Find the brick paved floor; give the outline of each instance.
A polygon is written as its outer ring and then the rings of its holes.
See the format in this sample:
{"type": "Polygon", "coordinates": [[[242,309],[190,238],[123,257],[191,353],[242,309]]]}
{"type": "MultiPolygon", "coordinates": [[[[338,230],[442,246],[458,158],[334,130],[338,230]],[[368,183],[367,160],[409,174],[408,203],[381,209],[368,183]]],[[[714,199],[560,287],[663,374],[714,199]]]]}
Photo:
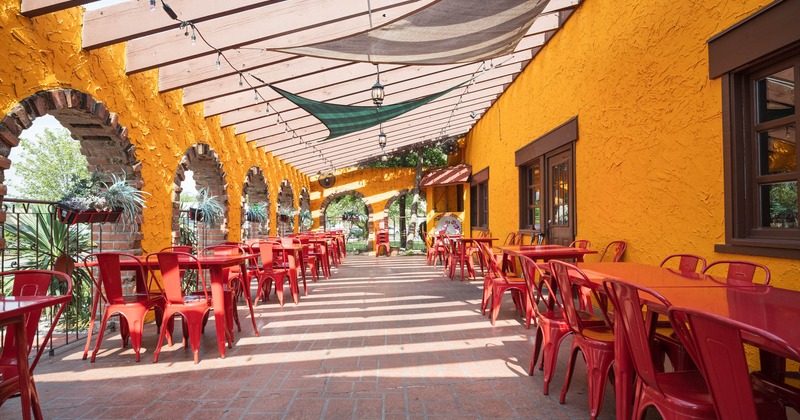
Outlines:
{"type": "MultiPolygon", "coordinates": [[[[154,324],[147,325],[141,363],[136,363],[131,348],[120,349],[119,333],[108,333],[95,364],[81,360],[82,342],[60,350],[55,357],[45,357],[34,373],[46,418],[276,418],[376,419],[515,418],[533,419],[584,418],[588,416],[585,365],[580,357],[566,404],[558,404],[558,395],[563,382],[570,339],[564,341],[550,396],[543,395],[541,371],[530,377],[524,372],[530,360],[535,329],[525,330],[507,297],[495,328],[479,311],[482,281],[452,281],[441,275],[441,268],[426,266],[422,257],[397,257],[349,256],[331,278],[309,285],[309,295],[302,297],[299,305],[278,306],[275,297],[255,308],[260,337],[254,337],[248,311],[239,306],[243,329],[225,360],[218,357],[212,324],[207,326],[201,348],[200,364],[192,364],[192,355],[179,344],[163,348],[158,364],[151,363],[156,337],[154,324]]],[[[11,399],[0,408],[0,419],[20,418],[19,399],[11,399]]],[[[609,386],[602,414],[606,418],[614,417],[614,388],[609,386]]]]}

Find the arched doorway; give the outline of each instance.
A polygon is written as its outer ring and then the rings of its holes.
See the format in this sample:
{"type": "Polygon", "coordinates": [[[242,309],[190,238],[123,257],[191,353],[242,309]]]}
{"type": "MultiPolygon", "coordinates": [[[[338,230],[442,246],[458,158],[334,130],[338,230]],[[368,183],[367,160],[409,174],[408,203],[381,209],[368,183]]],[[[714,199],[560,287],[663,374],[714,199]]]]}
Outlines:
{"type": "Polygon", "coordinates": [[[280,185],[277,203],[277,209],[278,221],[277,219],[278,234],[283,235],[294,232],[295,222],[295,217],[298,212],[295,206],[293,190],[291,184],[288,180],[284,179],[280,185]]]}
{"type": "Polygon", "coordinates": [[[303,187],[300,192],[299,203],[300,210],[299,211],[299,221],[300,231],[303,232],[310,230],[313,225],[313,220],[310,209],[310,196],[307,188],[303,187]]]}
{"type": "Polygon", "coordinates": [[[412,202],[413,196],[410,190],[406,190],[398,191],[398,194],[388,200],[384,208],[385,220],[390,233],[390,240],[393,242],[398,242],[401,248],[405,248],[409,236],[413,237],[415,249],[424,249],[424,244],[418,232],[424,231],[425,226],[420,230],[421,225],[425,224],[426,218],[426,211],[427,204],[424,196],[420,195],[416,215],[416,225],[412,227],[414,220],[412,216],[412,202]]]}
{"type": "Polygon", "coordinates": [[[326,230],[342,229],[346,231],[349,248],[361,251],[367,251],[372,249],[370,234],[372,230],[374,210],[362,193],[354,190],[349,190],[330,195],[323,200],[320,209],[320,225],[326,230]],[[363,214],[363,218],[358,216],[363,214]]]}
{"type": "Polygon", "coordinates": [[[228,221],[229,199],[227,193],[226,175],[223,170],[217,154],[207,144],[197,143],[188,149],[184,154],[176,170],[173,187],[172,244],[184,244],[203,247],[222,242],[227,240],[228,232],[228,221]],[[187,171],[191,171],[199,193],[193,200],[181,200],[182,186],[187,171]],[[207,211],[206,215],[193,209],[203,208],[202,202],[205,198],[206,205],[215,200],[220,205],[218,210],[207,211]],[[208,215],[208,213],[218,214],[218,218],[208,215]]]}
{"type": "Polygon", "coordinates": [[[270,197],[267,183],[265,178],[261,169],[257,167],[253,167],[249,170],[243,185],[242,196],[242,238],[243,240],[268,236],[270,232],[270,216],[271,212],[270,205],[270,197]]]}

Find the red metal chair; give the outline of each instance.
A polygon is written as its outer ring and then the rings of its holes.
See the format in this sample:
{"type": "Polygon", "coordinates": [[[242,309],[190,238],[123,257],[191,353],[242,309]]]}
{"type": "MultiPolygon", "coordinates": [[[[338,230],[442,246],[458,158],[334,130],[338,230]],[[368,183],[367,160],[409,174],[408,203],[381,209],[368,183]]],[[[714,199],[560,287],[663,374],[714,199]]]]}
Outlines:
{"type": "Polygon", "coordinates": [[[608,244],[601,255],[599,261],[605,261],[607,253],[611,262],[617,262],[621,261],[625,251],[627,247],[627,243],[624,241],[613,241],[608,244]]]}
{"type": "Polygon", "coordinates": [[[552,260],[549,262],[551,275],[558,285],[565,318],[573,333],[573,342],[565,381],[560,397],[560,403],[564,403],[570,384],[576,358],[579,349],[583,355],[587,365],[589,406],[591,419],[596,419],[601,410],[607,381],[614,358],[614,336],[608,316],[601,306],[602,313],[605,325],[599,326],[586,324],[575,307],[577,297],[573,292],[573,285],[590,289],[596,301],[601,301],[585,274],[576,266],[562,261],[552,260]]]}
{"type": "Polygon", "coordinates": [[[582,248],[587,249],[591,247],[591,242],[588,240],[574,240],[574,241],[570,243],[569,247],[582,248]]]}
{"type": "Polygon", "coordinates": [[[700,373],[696,370],[690,371],[663,372],[658,369],[653,360],[652,336],[648,333],[649,327],[645,318],[656,319],[648,313],[652,310],[644,311],[646,301],[669,308],[669,302],[658,293],[650,289],[615,280],[605,280],[604,285],[607,295],[614,306],[618,323],[617,330],[625,334],[631,359],[636,373],[635,397],[633,413],[635,418],[643,418],[646,409],[654,407],[664,419],[683,418],[715,418],[714,410],[708,390],[700,373]]]}
{"type": "Polygon", "coordinates": [[[714,267],[727,267],[726,278],[728,284],[736,285],[737,284],[749,284],[754,282],[755,272],[760,268],[764,273],[764,285],[769,285],[770,281],[770,271],[765,265],[753,262],[738,260],[721,260],[710,263],[701,273],[714,275],[714,267]]]}
{"type": "Polygon", "coordinates": [[[743,336],[747,336],[749,340],[755,339],[762,343],[766,343],[768,347],[795,360],[800,360],[800,354],[782,339],[770,333],[748,325],[716,315],[692,309],[673,307],[669,309],[669,317],[674,329],[699,367],[710,392],[716,414],[720,419],[775,419],[786,418],[785,407],[773,397],[753,390],[743,343],[743,336]]]}
{"type": "Polygon", "coordinates": [[[674,260],[678,259],[678,270],[682,272],[691,272],[693,273],[698,272],[702,273],[706,268],[706,261],[703,257],[691,254],[675,254],[667,256],[661,263],[660,266],[671,265],[674,260]],[[699,271],[698,270],[698,265],[700,266],[699,271]]]}
{"type": "Polygon", "coordinates": [[[508,290],[512,291],[512,295],[517,309],[520,313],[524,313],[523,306],[528,293],[525,279],[521,277],[510,276],[503,272],[493,257],[486,244],[478,243],[481,248],[484,261],[488,268],[488,272],[484,277],[484,290],[481,309],[484,314],[491,296],[491,322],[494,326],[498,315],[503,294],[508,290]]]}
{"type": "MultiPolygon", "coordinates": [[[[112,316],[119,315],[120,319],[120,326],[123,348],[127,345],[129,337],[136,356],[136,362],[140,361],[140,353],[145,316],[151,309],[155,310],[157,323],[160,329],[162,315],[166,304],[161,295],[152,291],[152,283],[145,284],[146,272],[140,260],[135,256],[130,254],[106,252],[91,254],[85,257],[84,261],[94,286],[94,292],[86,343],[83,354],[83,360],[87,358],[97,313],[101,301],[105,303],[98,333],[90,361],[94,363],[102,342],[108,321],[112,316]],[[136,263],[136,292],[132,295],[125,295],[122,284],[122,272],[120,266],[121,260],[129,260],[136,263]],[[98,275],[95,277],[95,270],[91,266],[97,266],[98,275]]],[[[169,341],[172,340],[170,331],[169,341]]]]}
{"type": "MultiPolygon", "coordinates": [[[[223,275],[227,280],[225,291],[226,299],[226,306],[232,315],[239,332],[241,332],[241,327],[236,302],[238,296],[243,296],[249,309],[254,330],[256,335],[258,335],[258,331],[255,319],[253,305],[250,293],[250,276],[251,272],[247,270],[243,274],[240,266],[227,267],[223,269],[223,275]]],[[[240,243],[225,243],[220,245],[205,247],[199,253],[199,255],[244,255],[248,253],[240,243]]]]}
{"type": "MultiPolygon", "coordinates": [[[[72,295],[72,281],[70,275],[60,272],[45,270],[23,270],[23,271],[0,272],[0,277],[13,276],[13,283],[11,289],[11,296],[45,296],[52,290],[51,283],[54,278],[60,283],[66,283],[58,287],[63,295],[72,295]]],[[[20,393],[18,358],[15,326],[11,325],[6,328],[2,349],[0,349],[0,406],[9,398],[20,393]]],[[[66,303],[61,304],[50,322],[50,328],[44,336],[39,335],[40,339],[36,353],[32,362],[29,366],[29,371],[32,373],[44,351],[61,316],[67,305],[66,303]]],[[[25,329],[28,353],[33,349],[33,342],[36,337],[42,310],[30,312],[25,321],[25,329]]],[[[33,401],[34,417],[42,419],[42,412],[37,409],[39,405],[38,401],[33,401]]],[[[23,406],[23,410],[30,412],[31,407],[23,406]]],[[[34,394],[32,399],[36,400],[38,396],[34,394]]]]}
{"type": "Polygon", "coordinates": [[[449,250],[448,255],[449,261],[447,265],[448,267],[448,274],[451,279],[454,279],[457,266],[460,267],[461,280],[464,280],[464,268],[466,267],[468,275],[474,278],[475,274],[474,266],[471,255],[468,254],[464,243],[458,238],[451,238],[448,240],[449,250]]]}
{"type": "Polygon", "coordinates": [[[390,249],[389,234],[388,230],[383,229],[377,231],[375,235],[375,255],[377,258],[380,254],[382,248],[385,252],[385,256],[389,257],[391,253],[390,249]]]}
{"type": "MultiPolygon", "coordinates": [[[[304,265],[303,270],[308,269],[311,271],[312,279],[315,282],[319,280],[322,257],[324,254],[327,259],[327,256],[321,250],[321,245],[310,243],[311,237],[304,235],[298,236],[298,238],[302,247],[303,259],[304,265]]],[[[327,276],[325,269],[323,267],[322,272],[327,276]]]]}
{"type": "MultiPolygon", "coordinates": [[[[162,291],[166,304],[162,319],[162,324],[172,319],[176,315],[183,316],[184,346],[191,344],[195,364],[199,363],[199,356],[200,338],[204,321],[206,317],[212,309],[212,299],[208,291],[199,260],[191,254],[174,252],[160,252],[151,254],[146,257],[147,264],[152,267],[157,265],[161,275],[162,291]],[[187,283],[188,276],[182,275],[179,263],[181,259],[187,259],[192,262],[193,268],[197,272],[196,290],[191,290],[191,285],[187,283]],[[188,331],[188,344],[185,338],[188,331]]],[[[162,328],[156,348],[153,361],[157,363],[167,328],[162,328]]],[[[233,337],[226,337],[230,345],[233,337]]],[[[219,319],[215,322],[225,322],[225,320],[219,319]]]]}
{"type": "Polygon", "coordinates": [[[182,252],[192,254],[196,254],[197,252],[196,248],[190,245],[174,245],[176,246],[171,246],[163,248],[158,252],[182,252]]]}
{"type": "Polygon", "coordinates": [[[261,269],[258,275],[258,283],[256,301],[263,295],[266,302],[271,291],[273,282],[275,283],[276,291],[280,305],[284,306],[284,283],[286,278],[290,277],[290,289],[295,303],[299,303],[299,289],[295,274],[293,283],[290,269],[284,265],[285,254],[286,255],[280,242],[274,241],[260,241],[255,246],[259,250],[261,261],[261,269]],[[275,258],[276,253],[280,253],[281,257],[277,261],[275,258]]]}
{"type": "Polygon", "coordinates": [[[506,237],[503,243],[503,245],[514,245],[516,241],[516,232],[510,232],[506,237]]]}

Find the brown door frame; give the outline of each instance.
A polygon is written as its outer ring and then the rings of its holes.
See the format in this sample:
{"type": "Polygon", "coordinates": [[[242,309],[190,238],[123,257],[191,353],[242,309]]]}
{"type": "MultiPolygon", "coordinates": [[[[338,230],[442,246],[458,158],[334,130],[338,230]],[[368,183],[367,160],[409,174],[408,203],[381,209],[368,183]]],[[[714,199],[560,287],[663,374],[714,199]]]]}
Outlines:
{"type": "Polygon", "coordinates": [[[575,173],[575,154],[572,142],[566,145],[550,151],[544,155],[544,167],[547,171],[543,171],[543,186],[542,190],[544,203],[543,214],[543,224],[545,227],[545,235],[547,239],[547,243],[554,243],[554,239],[551,234],[552,222],[554,218],[553,210],[552,171],[552,164],[556,163],[554,159],[565,154],[569,154],[568,177],[568,224],[565,228],[569,233],[565,240],[567,244],[575,239],[577,220],[576,214],[575,173]]]}

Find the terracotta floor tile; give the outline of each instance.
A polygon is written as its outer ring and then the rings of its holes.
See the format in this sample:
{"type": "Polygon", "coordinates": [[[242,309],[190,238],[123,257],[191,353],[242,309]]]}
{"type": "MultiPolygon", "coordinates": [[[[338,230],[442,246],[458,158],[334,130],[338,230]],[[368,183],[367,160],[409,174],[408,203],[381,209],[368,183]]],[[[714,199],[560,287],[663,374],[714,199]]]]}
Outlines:
{"type": "MultiPolygon", "coordinates": [[[[95,364],[81,359],[83,341],[56,349],[55,357],[45,357],[34,372],[46,418],[163,418],[169,412],[169,418],[248,419],[324,418],[337,419],[554,418],[587,418],[585,363],[579,359],[566,405],[558,405],[558,394],[564,378],[569,339],[562,344],[550,396],[543,396],[541,371],[530,377],[526,373],[536,329],[525,329],[508,295],[505,299],[495,328],[479,310],[482,281],[451,281],[442,275],[442,266],[428,267],[420,257],[377,258],[366,256],[348,256],[341,267],[333,269],[333,277],[308,284],[310,295],[301,297],[300,305],[278,306],[275,297],[254,307],[260,335],[255,338],[245,305],[238,306],[243,330],[235,333],[235,344],[224,360],[218,356],[212,317],[202,338],[199,364],[193,364],[191,352],[181,347],[179,333],[173,346],[164,346],[158,364],[151,363],[157,337],[153,322],[144,327],[142,362],[136,363],[131,348],[122,349],[118,332],[108,331],[95,364]]],[[[11,399],[0,407],[0,419],[20,418],[19,399],[11,399]]],[[[614,413],[613,387],[609,386],[601,418],[611,418],[614,413]]]]}

